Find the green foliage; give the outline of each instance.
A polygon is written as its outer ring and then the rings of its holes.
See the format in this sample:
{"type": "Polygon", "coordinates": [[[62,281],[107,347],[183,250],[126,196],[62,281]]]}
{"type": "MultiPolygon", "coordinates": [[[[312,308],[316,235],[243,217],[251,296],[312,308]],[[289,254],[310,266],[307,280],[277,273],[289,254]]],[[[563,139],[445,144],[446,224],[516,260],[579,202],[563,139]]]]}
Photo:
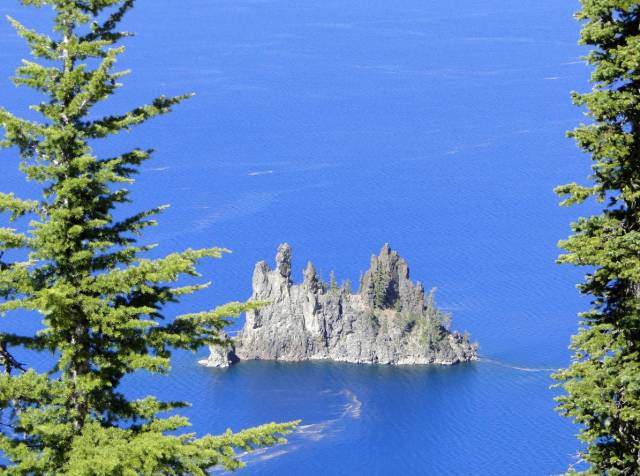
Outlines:
{"type": "Polygon", "coordinates": [[[421,316],[417,317],[415,327],[416,331],[420,333],[420,343],[424,346],[432,349],[436,348],[441,341],[447,336],[451,321],[451,315],[442,311],[437,306],[435,300],[435,288],[430,291],[427,297],[425,313],[421,316]]]}
{"type": "Polygon", "coordinates": [[[445,312],[438,308],[435,298],[436,288],[432,288],[427,296],[426,305],[426,313],[429,317],[437,326],[441,328],[445,331],[449,331],[451,324],[451,315],[445,312]]]}
{"type": "Polygon", "coordinates": [[[352,294],[352,285],[351,280],[347,279],[343,284],[342,287],[344,290],[346,294],[352,294]]]}
{"type": "Polygon", "coordinates": [[[438,320],[438,316],[427,313],[423,314],[403,313],[399,317],[401,320],[403,333],[408,334],[417,333],[420,345],[427,348],[432,349],[436,348],[438,344],[442,341],[446,334],[445,329],[438,320]]]}
{"type": "Polygon", "coordinates": [[[417,332],[419,336],[419,341],[421,345],[433,349],[446,337],[450,324],[451,316],[437,308],[435,300],[435,289],[432,289],[427,298],[425,311],[419,314],[408,312],[403,312],[399,315],[403,325],[403,332],[408,333],[417,332]]]}
{"type": "Polygon", "coordinates": [[[372,279],[373,288],[374,294],[374,307],[380,309],[384,309],[386,305],[387,297],[387,287],[390,280],[390,277],[387,272],[386,274],[384,269],[378,267],[373,274],[372,279]]]}
{"type": "Polygon", "coordinates": [[[371,277],[373,289],[373,301],[374,308],[381,309],[387,309],[391,307],[395,304],[397,290],[395,290],[389,270],[378,264],[371,277]]]}
{"type": "Polygon", "coordinates": [[[420,333],[420,344],[428,348],[433,349],[442,341],[446,334],[443,326],[441,325],[436,316],[422,316],[422,318],[418,321],[419,325],[418,329],[420,333]]]}
{"type": "Polygon", "coordinates": [[[329,286],[331,291],[335,293],[339,292],[339,287],[337,281],[334,270],[333,272],[332,270],[330,273],[330,281],[329,286]]]}
{"type": "Polygon", "coordinates": [[[425,318],[422,316],[407,312],[400,315],[403,323],[403,332],[408,333],[412,332],[416,325],[420,320],[425,318]]]}
{"type": "Polygon", "coordinates": [[[23,200],[12,194],[0,194],[0,212],[8,213],[10,218],[30,217],[32,222],[23,229],[0,228],[0,313],[20,312],[15,316],[26,320],[28,310],[42,314],[44,329],[35,335],[0,332],[0,362],[5,370],[0,376],[0,451],[9,462],[2,472],[9,475],[206,474],[206,469],[219,464],[231,470],[239,466],[235,452],[278,443],[296,424],[271,424],[237,433],[201,437],[177,431],[189,425],[185,418],[160,414],[186,406],[180,402],[161,403],[152,396],[132,401],[117,390],[124,376],[142,370],[158,373],[168,372],[172,348],[196,350],[202,345],[221,341],[220,333],[229,318],[255,306],[234,302],[213,310],[167,319],[162,310],[166,303],[177,302],[181,296],[207,288],[208,284],[177,286],[182,277],[199,277],[196,266],[203,259],[221,257],[227,250],[216,248],[188,250],[156,260],[141,257],[152,246],[138,244],[137,237],[151,225],[162,206],[117,221],[112,214],[117,207],[130,201],[128,188],[141,163],[149,159],[152,151],[137,149],[105,158],[95,157],[90,144],[164,114],[190,95],[157,99],[122,114],[94,118],[91,109],[114,93],[126,71],[114,71],[117,58],[124,50],[116,44],[129,33],[115,31],[121,19],[134,6],[134,0],[22,0],[23,5],[52,8],[55,15],[51,37],[35,31],[10,18],[12,24],[29,45],[35,61],[23,61],[13,81],[19,86],[27,86],[43,93],[46,99],[32,108],[42,116],[40,121],[26,121],[0,107],[0,124],[6,132],[1,145],[20,153],[20,167],[28,180],[41,184],[42,194],[38,200],[23,200]],[[13,346],[53,353],[50,372],[40,374],[17,362],[11,352],[13,346]],[[6,256],[25,256],[21,259],[1,261],[6,256]]]}
{"type": "Polygon", "coordinates": [[[591,123],[579,127],[570,133],[580,147],[591,156],[593,171],[589,185],[568,184],[557,188],[556,192],[565,197],[563,205],[581,204],[591,197],[604,204],[601,213],[580,219],[572,225],[573,234],[559,245],[567,252],[559,257],[559,262],[588,267],[588,274],[579,288],[582,293],[592,297],[592,308],[580,315],[580,328],[570,344],[574,354],[570,367],[554,374],[565,393],[558,398],[560,412],[580,424],[580,438],[587,446],[580,456],[591,466],[585,474],[625,475],[640,474],[640,88],[640,3],[626,0],[582,0],[582,8],[576,18],[582,22],[581,43],[592,47],[587,59],[594,68],[592,76],[593,90],[585,94],[573,93],[574,103],[586,108],[591,123]]]}

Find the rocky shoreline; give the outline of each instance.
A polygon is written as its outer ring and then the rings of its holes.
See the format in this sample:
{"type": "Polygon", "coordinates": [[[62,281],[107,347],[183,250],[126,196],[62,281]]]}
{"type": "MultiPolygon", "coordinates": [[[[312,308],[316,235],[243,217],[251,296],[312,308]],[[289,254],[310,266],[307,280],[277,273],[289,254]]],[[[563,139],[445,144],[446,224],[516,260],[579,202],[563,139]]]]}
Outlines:
{"type": "Polygon", "coordinates": [[[291,277],[291,247],[286,243],[278,248],[275,270],[271,270],[265,261],[257,263],[253,275],[251,300],[269,302],[264,307],[247,312],[245,326],[227,347],[211,346],[209,358],[199,361],[203,365],[213,367],[225,367],[240,360],[274,360],[294,362],[309,360],[327,360],[365,364],[409,365],[414,364],[433,364],[448,365],[477,360],[477,344],[470,342],[468,336],[449,330],[450,317],[435,306],[432,292],[426,296],[422,284],[410,281],[408,264],[386,243],[378,256],[372,256],[369,270],[363,274],[358,292],[352,293],[350,283],[338,285],[332,275],[330,284],[321,280],[311,262],[307,264],[302,284],[293,284],[291,277]]]}

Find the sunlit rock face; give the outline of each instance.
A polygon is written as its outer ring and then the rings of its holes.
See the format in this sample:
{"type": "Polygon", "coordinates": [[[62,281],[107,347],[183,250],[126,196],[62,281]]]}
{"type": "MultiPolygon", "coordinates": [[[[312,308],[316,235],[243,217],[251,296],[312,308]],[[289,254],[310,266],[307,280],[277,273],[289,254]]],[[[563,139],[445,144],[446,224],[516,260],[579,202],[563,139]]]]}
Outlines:
{"type": "Polygon", "coordinates": [[[254,359],[287,361],[326,360],[373,364],[453,364],[477,359],[477,345],[470,343],[468,337],[448,330],[450,317],[436,308],[431,294],[426,296],[422,284],[410,281],[408,264],[386,243],[378,256],[372,256],[369,270],[363,274],[358,292],[353,295],[349,285],[327,284],[320,279],[313,264],[308,262],[302,284],[294,284],[291,279],[291,246],[282,243],[277,252],[275,269],[271,270],[265,261],[256,264],[252,280],[253,290],[251,300],[268,302],[263,307],[247,312],[245,326],[234,340],[235,354],[229,357],[228,349],[212,348],[211,362],[254,359]]]}
{"type": "MultiPolygon", "coordinates": [[[[199,364],[207,367],[222,368],[228,367],[238,361],[235,351],[235,346],[231,343],[224,345],[220,345],[210,346],[210,354],[207,359],[203,359],[199,361],[199,364]]],[[[222,340],[228,341],[228,336],[223,332],[220,336],[222,340]]]]}

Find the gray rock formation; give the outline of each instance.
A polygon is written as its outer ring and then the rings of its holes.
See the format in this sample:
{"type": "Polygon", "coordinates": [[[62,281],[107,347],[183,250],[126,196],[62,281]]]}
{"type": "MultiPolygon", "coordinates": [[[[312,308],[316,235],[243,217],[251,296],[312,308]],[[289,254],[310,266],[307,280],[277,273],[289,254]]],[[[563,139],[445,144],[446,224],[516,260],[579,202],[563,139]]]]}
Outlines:
{"type": "MultiPolygon", "coordinates": [[[[198,362],[200,364],[207,367],[221,368],[225,368],[237,362],[238,358],[235,352],[235,348],[233,344],[229,344],[227,345],[213,345],[209,347],[210,351],[210,355],[207,359],[203,359],[198,362]]],[[[220,336],[222,340],[227,340],[228,336],[223,332],[220,336]]]]}
{"type": "MultiPolygon", "coordinates": [[[[355,363],[402,364],[453,364],[477,359],[477,345],[470,343],[466,336],[448,330],[449,316],[435,307],[432,292],[426,297],[422,284],[410,282],[408,264],[386,244],[378,255],[372,257],[370,269],[362,276],[360,290],[352,295],[347,286],[328,285],[319,278],[312,263],[307,264],[302,284],[293,284],[291,278],[291,247],[286,243],[279,247],[276,259],[276,268],[272,271],[264,261],[254,266],[252,300],[269,302],[265,306],[247,313],[245,326],[235,339],[235,355],[240,359],[257,359],[291,361],[316,360],[325,359],[355,363]]],[[[212,349],[213,361],[218,362],[226,350],[212,349]]]]}

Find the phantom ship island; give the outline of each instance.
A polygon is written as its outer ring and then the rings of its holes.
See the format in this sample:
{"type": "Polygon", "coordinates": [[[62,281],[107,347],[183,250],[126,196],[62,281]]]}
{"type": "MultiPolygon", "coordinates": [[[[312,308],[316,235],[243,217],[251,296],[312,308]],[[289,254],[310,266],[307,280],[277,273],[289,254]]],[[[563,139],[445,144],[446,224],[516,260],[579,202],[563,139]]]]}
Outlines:
{"type": "Polygon", "coordinates": [[[287,244],[281,244],[277,253],[275,270],[271,270],[265,261],[256,264],[252,279],[253,293],[250,300],[268,302],[263,307],[247,312],[245,325],[229,346],[210,346],[210,357],[199,362],[203,365],[213,367],[225,367],[240,360],[275,360],[293,362],[309,360],[327,360],[366,364],[388,364],[392,365],[433,364],[447,365],[477,360],[477,344],[471,343],[467,336],[449,330],[449,316],[435,307],[433,292],[426,296],[422,284],[410,281],[408,264],[386,244],[378,256],[372,256],[370,269],[361,277],[360,290],[352,295],[349,283],[338,286],[333,278],[329,285],[319,278],[312,262],[308,263],[302,284],[293,284],[291,277],[291,247],[287,244]]]}

